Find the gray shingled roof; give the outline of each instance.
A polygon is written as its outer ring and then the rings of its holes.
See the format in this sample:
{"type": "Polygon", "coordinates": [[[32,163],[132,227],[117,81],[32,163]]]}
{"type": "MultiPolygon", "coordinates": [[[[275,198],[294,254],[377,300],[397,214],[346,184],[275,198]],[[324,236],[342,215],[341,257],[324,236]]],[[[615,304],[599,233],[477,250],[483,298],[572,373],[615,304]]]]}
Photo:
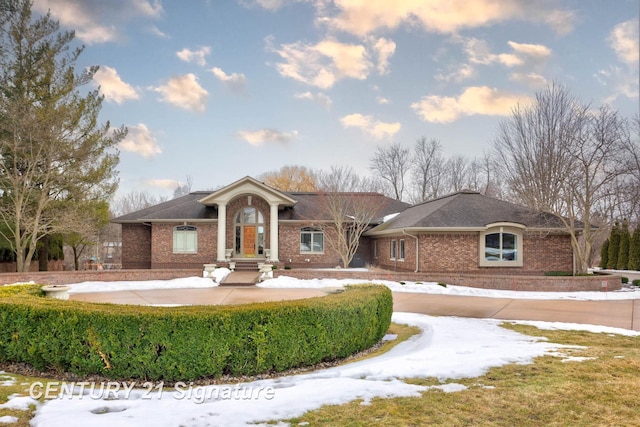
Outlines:
{"type": "Polygon", "coordinates": [[[462,191],[441,198],[415,205],[405,210],[395,217],[373,229],[368,233],[373,234],[381,232],[391,232],[409,228],[414,229],[440,229],[471,228],[481,228],[493,223],[506,222],[521,224],[529,228],[556,229],[562,229],[563,225],[560,218],[553,215],[535,211],[525,207],[479,194],[471,191],[462,191]]]}
{"type": "Polygon", "coordinates": [[[124,215],[113,219],[112,222],[118,223],[137,222],[150,222],[162,220],[190,220],[213,219],[217,218],[217,210],[212,207],[208,207],[198,202],[202,198],[212,193],[212,191],[198,191],[147,208],[124,215]]]}
{"type": "MultiPolygon", "coordinates": [[[[323,194],[315,192],[287,192],[286,194],[297,202],[293,208],[287,208],[284,212],[280,214],[280,219],[289,220],[307,220],[311,219],[320,220],[327,220],[329,219],[323,211],[322,206],[322,200],[323,194]]],[[[372,205],[376,206],[377,210],[374,217],[374,223],[380,223],[384,217],[390,214],[401,212],[412,205],[390,198],[378,193],[342,193],[348,197],[366,197],[371,198],[372,205]]]]}
{"type": "MultiPolygon", "coordinates": [[[[174,220],[204,220],[217,218],[217,208],[206,206],[198,201],[214,191],[198,191],[169,201],[115,218],[111,221],[117,223],[142,222],[148,222],[174,220]]],[[[283,220],[319,220],[328,218],[318,218],[320,210],[320,193],[313,193],[283,192],[289,197],[296,201],[295,206],[285,208],[278,217],[283,220]]],[[[362,193],[352,193],[351,197],[362,197],[366,196],[378,199],[376,216],[380,222],[383,217],[392,213],[400,212],[411,205],[388,198],[380,194],[362,193]]]]}

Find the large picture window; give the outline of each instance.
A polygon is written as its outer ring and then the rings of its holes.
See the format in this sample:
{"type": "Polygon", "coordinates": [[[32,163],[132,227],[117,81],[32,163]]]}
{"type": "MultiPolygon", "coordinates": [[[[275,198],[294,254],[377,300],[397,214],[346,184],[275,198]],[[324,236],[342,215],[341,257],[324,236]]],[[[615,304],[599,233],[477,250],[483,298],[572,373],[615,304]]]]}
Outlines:
{"type": "Polygon", "coordinates": [[[300,236],[300,253],[324,253],[324,234],[322,230],[317,228],[309,227],[305,227],[301,229],[300,236]]]}
{"type": "Polygon", "coordinates": [[[173,253],[197,253],[197,227],[193,226],[188,226],[184,225],[174,227],[173,234],[173,253]]]}
{"type": "Polygon", "coordinates": [[[490,229],[480,235],[480,266],[522,266],[522,233],[517,229],[509,227],[499,227],[490,229]]]}

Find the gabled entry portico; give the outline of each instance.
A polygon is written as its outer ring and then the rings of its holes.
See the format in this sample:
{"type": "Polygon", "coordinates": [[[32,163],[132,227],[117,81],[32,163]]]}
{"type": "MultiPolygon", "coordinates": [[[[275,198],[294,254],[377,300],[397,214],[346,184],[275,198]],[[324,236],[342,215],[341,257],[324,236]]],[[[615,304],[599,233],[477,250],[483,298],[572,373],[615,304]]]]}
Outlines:
{"type": "Polygon", "coordinates": [[[232,250],[233,258],[264,258],[269,251],[269,261],[278,262],[278,211],[280,207],[292,206],[297,202],[288,196],[252,178],[247,176],[199,200],[199,202],[207,206],[216,206],[218,211],[217,236],[217,262],[225,261],[227,251],[232,250]],[[268,245],[267,240],[266,230],[268,230],[268,245]]]}

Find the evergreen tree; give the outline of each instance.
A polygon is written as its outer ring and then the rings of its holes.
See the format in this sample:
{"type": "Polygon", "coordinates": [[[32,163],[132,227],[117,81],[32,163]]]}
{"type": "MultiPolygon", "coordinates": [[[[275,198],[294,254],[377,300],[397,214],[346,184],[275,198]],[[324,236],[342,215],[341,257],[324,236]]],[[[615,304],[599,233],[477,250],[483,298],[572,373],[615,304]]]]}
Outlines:
{"type": "Polygon", "coordinates": [[[617,267],[617,263],[619,251],[620,239],[619,224],[616,220],[611,230],[609,240],[608,255],[608,259],[607,268],[611,269],[615,269],[617,267]]]}
{"type": "Polygon", "coordinates": [[[631,239],[629,254],[629,264],[628,266],[629,270],[633,270],[637,271],[640,270],[640,224],[637,224],[631,239]]]}
{"type": "Polygon", "coordinates": [[[630,243],[630,234],[628,224],[626,220],[624,220],[620,232],[620,240],[618,256],[617,265],[617,270],[627,270],[628,268],[629,253],[630,243]]]}
{"type": "Polygon", "coordinates": [[[30,0],[0,0],[0,112],[0,221],[8,226],[0,231],[15,253],[18,271],[27,271],[38,247],[38,242],[50,235],[72,231],[75,222],[71,220],[78,205],[90,201],[108,200],[117,188],[117,173],[115,169],[119,160],[116,145],[127,134],[124,128],[112,130],[108,122],[102,126],[98,120],[103,98],[97,90],[89,90],[85,88],[99,67],[93,66],[76,73],[75,64],[84,47],[72,48],[75,33],[60,31],[59,24],[48,14],[36,19],[32,17],[30,0]]]}
{"type": "Polygon", "coordinates": [[[608,255],[609,239],[606,239],[603,243],[601,247],[600,254],[600,265],[599,263],[600,268],[605,269],[607,268],[608,260],[608,255]]]}

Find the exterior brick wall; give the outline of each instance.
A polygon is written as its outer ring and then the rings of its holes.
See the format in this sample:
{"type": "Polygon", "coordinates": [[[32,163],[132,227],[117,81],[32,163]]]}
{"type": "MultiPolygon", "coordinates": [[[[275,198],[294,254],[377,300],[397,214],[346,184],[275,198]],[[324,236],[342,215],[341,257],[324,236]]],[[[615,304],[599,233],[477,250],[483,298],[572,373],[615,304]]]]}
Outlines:
{"type": "MultiPolygon", "coordinates": [[[[540,275],[547,271],[573,271],[573,257],[570,236],[566,235],[525,232],[523,238],[523,267],[479,267],[479,233],[431,233],[418,235],[419,243],[419,272],[451,272],[497,274],[540,275]]],[[[372,256],[373,264],[386,269],[396,271],[415,271],[416,267],[415,257],[416,251],[416,241],[414,237],[406,235],[400,235],[391,237],[377,238],[377,258],[372,256]],[[403,260],[391,260],[391,240],[396,240],[399,254],[400,240],[405,240],[405,256],[403,260]]]]}
{"type": "MultiPolygon", "coordinates": [[[[153,223],[151,244],[153,249],[151,260],[151,268],[156,269],[179,268],[202,268],[203,263],[216,263],[217,237],[217,223],[189,223],[185,224],[197,227],[197,253],[193,254],[180,254],[173,253],[173,231],[176,224],[172,223],[163,224],[153,223]]],[[[123,268],[125,258],[123,254],[123,268]]]]}
{"type": "Polygon", "coordinates": [[[354,282],[365,280],[377,280],[425,282],[437,282],[454,285],[478,288],[517,291],[571,292],[584,291],[614,291],[622,288],[621,276],[598,275],[590,276],[540,276],[485,274],[441,273],[422,273],[383,271],[371,271],[367,272],[342,270],[338,269],[332,271],[327,270],[301,269],[279,270],[273,272],[274,277],[285,276],[303,279],[312,279],[327,278],[346,279],[353,278],[354,282]]]}
{"type": "Polygon", "coordinates": [[[329,236],[325,235],[324,242],[324,254],[300,253],[300,230],[302,227],[313,226],[311,223],[307,224],[302,223],[286,224],[281,224],[279,234],[279,261],[292,268],[302,268],[312,266],[318,268],[323,268],[334,267],[340,264],[340,256],[330,245],[328,240],[329,236]]]}
{"type": "Polygon", "coordinates": [[[147,269],[151,268],[151,227],[143,224],[122,224],[122,267],[125,269],[147,269]]]}

